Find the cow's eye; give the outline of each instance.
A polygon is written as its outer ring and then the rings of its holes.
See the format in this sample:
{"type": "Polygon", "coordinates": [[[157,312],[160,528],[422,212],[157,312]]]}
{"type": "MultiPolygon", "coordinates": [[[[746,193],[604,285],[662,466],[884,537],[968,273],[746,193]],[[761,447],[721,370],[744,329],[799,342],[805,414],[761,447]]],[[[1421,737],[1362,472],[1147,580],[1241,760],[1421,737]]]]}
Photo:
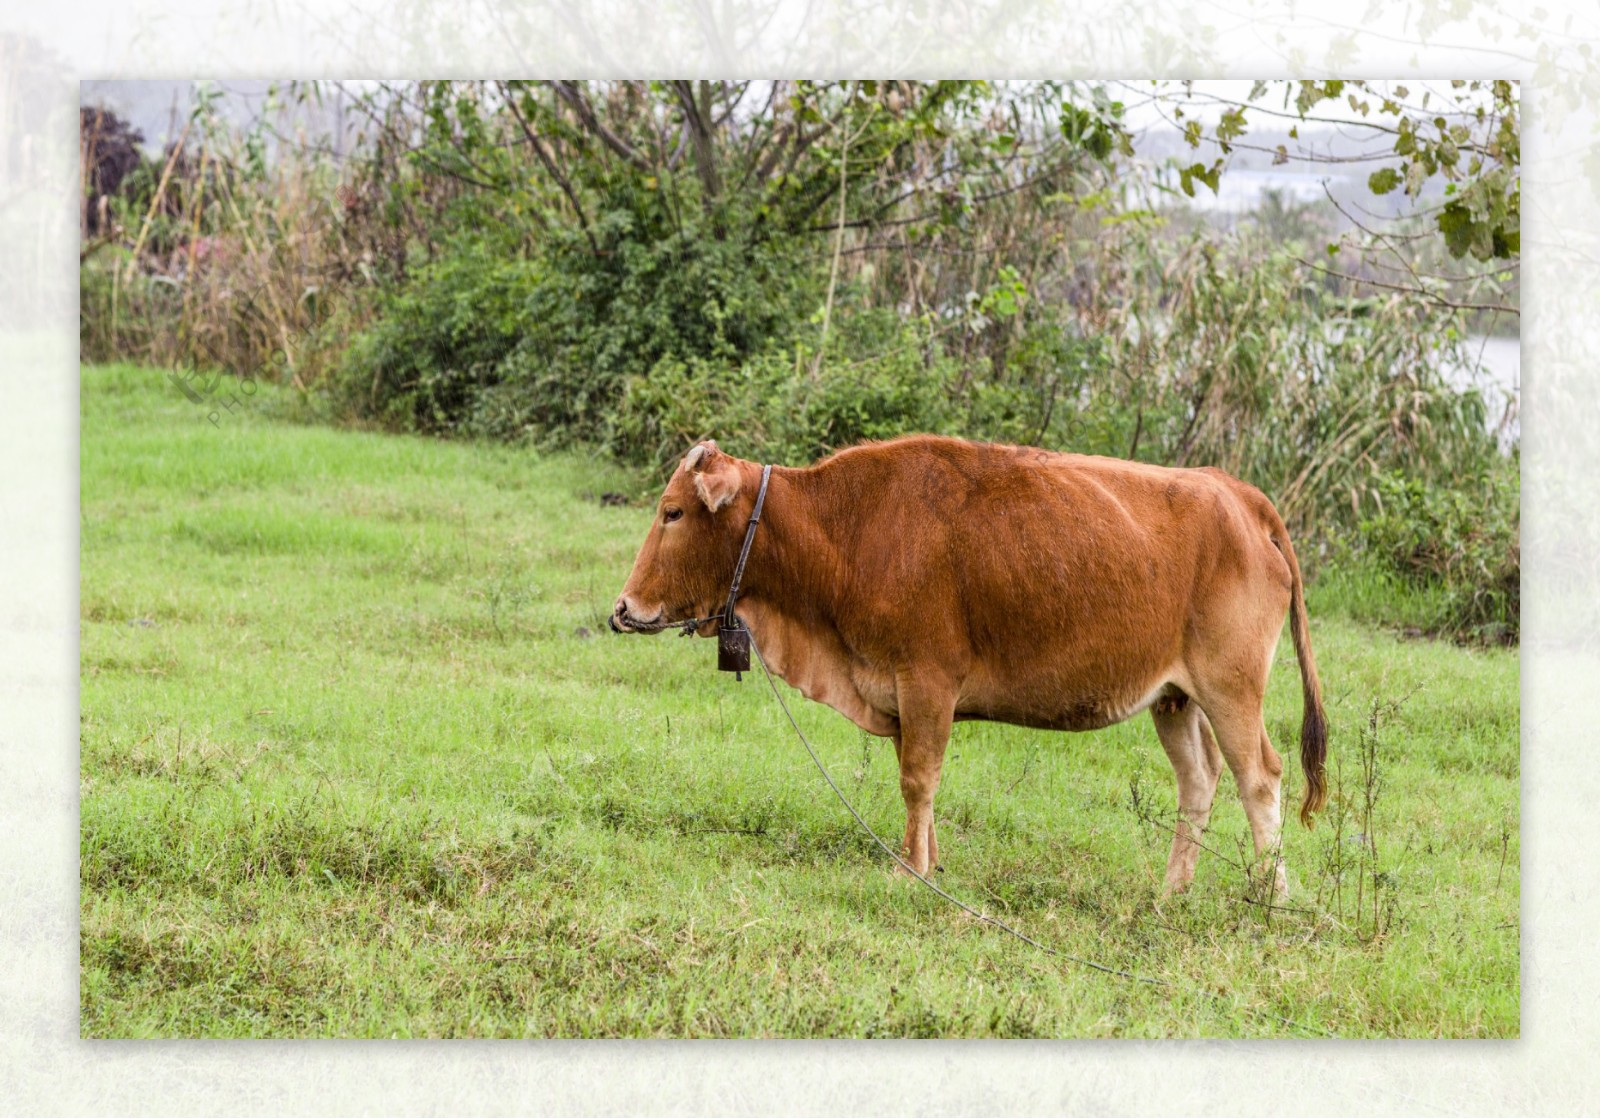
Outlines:
{"type": "Polygon", "coordinates": [[[683,515],[683,510],[678,508],[670,508],[664,511],[664,523],[672,523],[680,519],[683,515]]]}

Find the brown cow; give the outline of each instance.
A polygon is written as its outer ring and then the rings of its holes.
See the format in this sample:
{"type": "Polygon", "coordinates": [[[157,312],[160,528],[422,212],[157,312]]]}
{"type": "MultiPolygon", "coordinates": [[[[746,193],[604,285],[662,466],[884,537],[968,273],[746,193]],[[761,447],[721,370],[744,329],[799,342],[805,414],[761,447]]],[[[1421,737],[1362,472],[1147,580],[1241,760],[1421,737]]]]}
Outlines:
{"type": "MultiPolygon", "coordinates": [[[[774,467],[736,609],[772,670],[808,697],[832,707],[870,733],[894,739],[907,815],[903,854],[920,875],[938,862],[932,805],[953,720],[987,719],[1037,728],[1081,731],[1102,728],[1148,709],[1177,776],[1179,819],[1166,873],[1166,889],[1181,890],[1190,882],[1224,759],[1238,785],[1257,849],[1278,893],[1286,888],[1279,847],[1281,765],[1263,722],[1263,695],[1286,613],[1304,684],[1301,756],[1307,786],[1300,816],[1308,828],[1324,802],[1325,717],[1309,635],[1300,571],[1283,522],[1263,493],[1215,469],[1171,469],[1111,459],[923,435],[846,448],[809,469],[774,467]]],[[[762,471],[706,442],[691,448],[670,480],[610,622],[618,632],[655,632],[723,609],[762,471]]],[[[699,626],[702,637],[718,630],[714,619],[699,626]]]]}

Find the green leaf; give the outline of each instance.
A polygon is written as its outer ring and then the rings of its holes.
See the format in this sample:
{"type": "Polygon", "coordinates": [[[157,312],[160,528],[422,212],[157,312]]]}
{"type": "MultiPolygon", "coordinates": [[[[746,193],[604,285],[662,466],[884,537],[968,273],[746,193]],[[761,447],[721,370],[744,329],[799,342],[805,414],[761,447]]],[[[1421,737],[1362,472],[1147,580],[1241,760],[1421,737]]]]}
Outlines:
{"type": "Polygon", "coordinates": [[[1383,195],[1391,192],[1401,184],[1401,175],[1393,167],[1384,167],[1374,172],[1369,176],[1368,183],[1369,190],[1376,195],[1383,195]]]}
{"type": "Polygon", "coordinates": [[[1467,254],[1471,249],[1477,232],[1476,225],[1467,206],[1458,200],[1446,205],[1441,211],[1437,220],[1440,231],[1444,235],[1448,251],[1454,256],[1459,258],[1467,254]]]}
{"type": "Polygon", "coordinates": [[[1242,109],[1234,108],[1223,113],[1216,128],[1216,135],[1219,141],[1228,141],[1246,133],[1246,123],[1244,114],[1242,109]]]}
{"type": "Polygon", "coordinates": [[[1180,185],[1188,196],[1194,197],[1194,181],[1198,180],[1208,186],[1215,195],[1219,185],[1222,162],[1219,158],[1210,168],[1198,162],[1180,169],[1180,185]]]}

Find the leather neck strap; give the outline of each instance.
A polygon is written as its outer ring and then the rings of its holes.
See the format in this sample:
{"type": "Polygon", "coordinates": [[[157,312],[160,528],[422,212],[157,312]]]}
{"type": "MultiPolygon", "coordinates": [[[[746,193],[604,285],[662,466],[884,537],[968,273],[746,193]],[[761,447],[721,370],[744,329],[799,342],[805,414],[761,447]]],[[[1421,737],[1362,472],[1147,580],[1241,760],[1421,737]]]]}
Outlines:
{"type": "Polygon", "coordinates": [[[735,604],[740,592],[742,579],[764,505],[772,466],[768,464],[763,466],[760,485],[734,574],[726,606],[721,616],[721,625],[730,629],[741,628],[734,612],[735,604]]]}

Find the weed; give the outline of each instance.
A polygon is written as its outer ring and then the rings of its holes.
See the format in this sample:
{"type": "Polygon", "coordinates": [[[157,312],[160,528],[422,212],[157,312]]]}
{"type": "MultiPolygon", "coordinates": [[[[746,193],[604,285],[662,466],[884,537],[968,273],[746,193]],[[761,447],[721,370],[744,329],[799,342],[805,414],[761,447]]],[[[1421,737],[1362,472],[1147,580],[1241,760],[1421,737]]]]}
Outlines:
{"type": "Polygon", "coordinates": [[[1378,808],[1384,796],[1386,761],[1381,755],[1384,727],[1399,713],[1407,698],[1388,700],[1372,698],[1365,721],[1359,726],[1356,742],[1357,783],[1353,789],[1345,784],[1342,759],[1336,768],[1335,789],[1326,816],[1332,828],[1323,845],[1323,877],[1318,890],[1318,905],[1326,905],[1331,894],[1331,912],[1363,943],[1379,942],[1388,934],[1400,913],[1400,878],[1380,849],[1378,808]]]}

